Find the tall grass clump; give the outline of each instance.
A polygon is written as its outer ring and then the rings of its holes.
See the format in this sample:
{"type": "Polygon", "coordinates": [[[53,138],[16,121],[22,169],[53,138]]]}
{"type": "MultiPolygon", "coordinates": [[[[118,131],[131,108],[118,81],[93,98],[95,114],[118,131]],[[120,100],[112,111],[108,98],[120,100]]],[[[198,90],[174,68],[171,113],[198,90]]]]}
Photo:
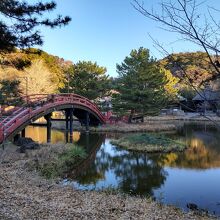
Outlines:
{"type": "Polygon", "coordinates": [[[35,169],[40,172],[41,175],[49,179],[60,177],[63,177],[69,170],[73,170],[82,160],[86,158],[87,155],[85,151],[86,150],[81,147],[73,144],[67,144],[63,146],[58,145],[50,146],[46,146],[41,149],[36,153],[35,154],[33,159],[32,160],[30,159],[31,167],[35,169]]]}

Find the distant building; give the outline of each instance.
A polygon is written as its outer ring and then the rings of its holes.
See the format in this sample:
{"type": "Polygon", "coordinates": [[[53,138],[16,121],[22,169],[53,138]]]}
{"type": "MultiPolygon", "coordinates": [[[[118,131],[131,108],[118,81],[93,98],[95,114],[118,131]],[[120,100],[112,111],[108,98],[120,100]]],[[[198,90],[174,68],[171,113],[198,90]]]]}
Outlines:
{"type": "Polygon", "coordinates": [[[196,106],[198,111],[205,112],[207,110],[211,110],[215,112],[219,109],[220,99],[220,92],[219,90],[215,91],[213,90],[209,87],[208,87],[203,90],[204,91],[199,91],[193,99],[193,101],[196,106]]]}

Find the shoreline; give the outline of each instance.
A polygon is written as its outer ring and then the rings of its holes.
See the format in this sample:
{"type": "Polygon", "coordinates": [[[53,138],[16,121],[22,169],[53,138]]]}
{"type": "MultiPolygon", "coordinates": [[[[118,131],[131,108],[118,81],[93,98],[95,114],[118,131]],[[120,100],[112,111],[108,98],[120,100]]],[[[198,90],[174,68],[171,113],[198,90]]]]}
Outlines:
{"type": "Polygon", "coordinates": [[[210,216],[203,216],[190,212],[185,212],[173,206],[163,205],[150,199],[146,199],[138,197],[134,197],[127,195],[122,195],[117,193],[94,191],[82,191],[74,189],[73,187],[60,185],[60,179],[51,180],[47,180],[42,177],[35,171],[30,171],[27,165],[28,160],[32,160],[33,158],[27,154],[21,154],[16,152],[16,148],[9,145],[4,150],[0,149],[0,198],[1,202],[0,209],[0,216],[2,220],[11,219],[84,219],[168,219],[216,219],[210,216]]]}
{"type": "MultiPolygon", "coordinates": [[[[215,116],[210,119],[215,121],[216,122],[214,123],[206,118],[200,116],[200,117],[195,118],[190,118],[175,116],[156,116],[150,117],[150,116],[145,118],[145,122],[141,123],[134,123],[130,124],[122,122],[120,122],[113,124],[106,124],[96,127],[90,127],[89,130],[90,132],[99,133],[112,133],[110,132],[119,133],[125,133],[146,132],[164,132],[175,131],[182,127],[185,123],[204,123],[210,125],[212,125],[216,127],[216,123],[220,125],[220,117],[215,116]]],[[[65,130],[65,122],[59,122],[53,121],[52,124],[52,128],[55,129],[61,130],[65,130]]],[[[75,131],[81,131],[85,132],[86,131],[84,126],[79,125],[79,123],[75,123],[74,122],[73,127],[75,131]]],[[[40,125],[38,124],[34,125],[34,124],[31,125],[35,126],[39,126],[40,125]]],[[[45,126],[47,125],[41,124],[40,123],[41,126],[45,126]]]]}

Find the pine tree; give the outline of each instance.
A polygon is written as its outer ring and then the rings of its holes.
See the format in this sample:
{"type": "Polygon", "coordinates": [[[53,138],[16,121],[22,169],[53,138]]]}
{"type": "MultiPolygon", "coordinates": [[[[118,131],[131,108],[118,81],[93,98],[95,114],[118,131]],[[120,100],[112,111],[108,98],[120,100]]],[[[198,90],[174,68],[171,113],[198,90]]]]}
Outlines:
{"type": "Polygon", "coordinates": [[[1,80],[0,83],[0,105],[8,105],[6,106],[14,105],[18,105],[22,103],[21,94],[21,92],[19,88],[20,81],[16,80],[1,80]]]}
{"type": "Polygon", "coordinates": [[[105,95],[109,88],[108,86],[109,82],[108,77],[105,73],[106,73],[106,68],[98,65],[89,61],[80,61],[71,67],[67,73],[67,79],[65,84],[65,88],[60,91],[63,92],[70,92],[78,94],[88,98],[88,99],[95,100],[95,99],[103,97],[105,95]]]}
{"type": "Polygon", "coordinates": [[[161,108],[165,106],[167,99],[167,95],[166,91],[165,86],[167,82],[164,71],[159,68],[155,65],[155,61],[149,54],[149,50],[141,47],[137,50],[132,50],[129,56],[125,58],[121,65],[117,65],[117,71],[119,75],[117,82],[116,90],[118,91],[118,94],[115,94],[113,100],[113,106],[114,110],[119,114],[130,114],[130,122],[134,113],[147,114],[156,114],[161,108]]]}
{"type": "Polygon", "coordinates": [[[25,48],[30,47],[36,45],[42,45],[43,43],[42,37],[40,32],[37,28],[44,26],[52,28],[59,27],[65,25],[69,23],[71,19],[67,16],[63,17],[59,15],[56,19],[52,20],[48,19],[43,16],[45,12],[50,12],[56,8],[56,3],[53,1],[44,3],[40,2],[34,4],[30,4],[25,1],[13,0],[0,0],[0,12],[1,16],[0,25],[0,51],[11,51],[16,47],[21,48],[25,48]]]}

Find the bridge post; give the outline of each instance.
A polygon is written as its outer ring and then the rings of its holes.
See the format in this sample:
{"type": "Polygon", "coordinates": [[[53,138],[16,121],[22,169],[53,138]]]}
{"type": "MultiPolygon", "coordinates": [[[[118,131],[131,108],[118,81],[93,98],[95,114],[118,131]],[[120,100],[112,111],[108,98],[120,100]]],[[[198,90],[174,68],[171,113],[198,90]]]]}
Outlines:
{"type": "Polygon", "coordinates": [[[65,111],[65,116],[66,130],[65,131],[66,143],[68,143],[68,139],[69,125],[69,111],[67,108],[65,111]]]}
{"type": "Polygon", "coordinates": [[[25,138],[25,127],[21,132],[21,137],[25,138]]]}
{"type": "Polygon", "coordinates": [[[47,115],[46,114],[45,118],[47,122],[47,143],[50,143],[51,141],[51,113],[47,115]]]}
{"type": "Polygon", "coordinates": [[[90,134],[86,133],[86,151],[89,152],[89,146],[90,148],[89,143],[90,143],[89,140],[89,135],[90,134]]]}
{"type": "Polygon", "coordinates": [[[13,139],[14,139],[13,142],[19,141],[17,140],[20,138],[20,134],[19,133],[15,135],[13,139]]]}
{"type": "Polygon", "coordinates": [[[69,116],[69,110],[67,110],[69,109],[65,110],[65,116],[66,128],[67,132],[69,128],[69,122],[68,124],[69,116]]]}
{"type": "Polygon", "coordinates": [[[86,132],[89,132],[89,122],[90,124],[89,112],[86,112],[86,132]]]}
{"type": "Polygon", "coordinates": [[[74,142],[73,141],[73,109],[70,109],[69,111],[69,115],[70,121],[69,119],[70,127],[69,131],[70,133],[70,143],[74,142]]]}

